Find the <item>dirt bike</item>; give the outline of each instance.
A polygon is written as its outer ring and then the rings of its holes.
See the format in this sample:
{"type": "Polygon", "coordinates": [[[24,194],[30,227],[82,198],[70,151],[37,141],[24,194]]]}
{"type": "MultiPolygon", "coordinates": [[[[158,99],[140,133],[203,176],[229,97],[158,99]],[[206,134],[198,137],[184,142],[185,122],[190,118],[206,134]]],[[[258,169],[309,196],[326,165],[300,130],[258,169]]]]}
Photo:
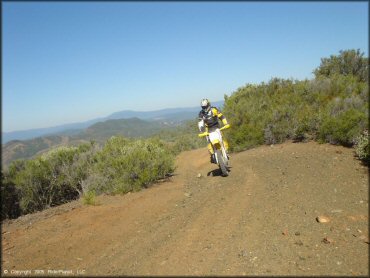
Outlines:
{"type": "Polygon", "coordinates": [[[199,137],[206,137],[208,142],[211,143],[212,148],[213,148],[215,160],[219,167],[221,171],[223,176],[227,176],[229,175],[228,162],[229,159],[224,145],[223,138],[221,132],[221,130],[228,128],[230,126],[225,126],[220,129],[220,128],[211,129],[211,131],[207,132],[207,131],[199,134],[199,137]]]}

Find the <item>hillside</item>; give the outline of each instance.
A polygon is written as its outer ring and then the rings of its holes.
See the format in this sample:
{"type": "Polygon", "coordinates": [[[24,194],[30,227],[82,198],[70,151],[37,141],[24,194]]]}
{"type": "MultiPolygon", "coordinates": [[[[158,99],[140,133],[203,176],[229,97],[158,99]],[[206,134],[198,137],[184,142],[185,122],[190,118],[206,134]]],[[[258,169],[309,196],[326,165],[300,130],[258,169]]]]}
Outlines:
{"type": "Polygon", "coordinates": [[[179,124],[157,121],[147,121],[136,118],[127,119],[109,120],[102,122],[98,122],[79,132],[70,131],[71,135],[57,135],[41,137],[29,140],[20,141],[18,140],[9,142],[2,146],[2,162],[5,167],[7,165],[12,161],[16,159],[26,159],[31,158],[40,153],[45,152],[52,148],[59,146],[75,145],[92,140],[102,143],[106,140],[115,135],[122,135],[129,138],[148,137],[171,128],[179,124]]]}
{"type": "Polygon", "coordinates": [[[121,135],[127,137],[135,138],[140,137],[148,137],[159,131],[159,130],[168,126],[160,122],[146,121],[142,120],[138,118],[129,118],[131,119],[126,119],[108,120],[104,122],[100,122],[93,125],[89,127],[79,134],[75,136],[75,138],[92,139],[90,140],[104,141],[114,135],[121,135]]]}
{"type": "Polygon", "coordinates": [[[355,158],[352,149],[327,144],[287,142],[279,145],[264,146],[231,155],[231,172],[228,178],[221,177],[210,162],[206,148],[181,153],[177,160],[177,169],[174,176],[145,190],[121,196],[98,196],[98,206],[83,206],[80,200],[3,223],[2,231],[3,253],[2,259],[3,269],[8,271],[27,270],[64,270],[74,274],[101,275],[239,275],[318,275],[365,276],[369,274],[368,261],[368,168],[355,158]],[[315,218],[322,215],[329,218],[329,223],[318,223],[315,218]]]}
{"type": "MultiPolygon", "coordinates": [[[[107,116],[93,119],[87,121],[68,124],[61,125],[53,127],[25,130],[10,132],[2,132],[2,145],[13,140],[25,140],[43,136],[59,135],[64,136],[74,135],[95,124],[95,123],[104,122],[108,120],[124,119],[137,118],[143,120],[167,122],[172,125],[176,125],[183,121],[190,120],[197,116],[199,110],[199,106],[192,107],[186,107],[172,108],[150,111],[142,111],[126,110],[115,112],[107,116]]],[[[216,101],[212,104],[218,107],[223,107],[224,101],[216,101]]]]}
{"type": "Polygon", "coordinates": [[[2,165],[4,166],[8,165],[12,161],[19,159],[27,159],[53,148],[60,146],[73,145],[77,145],[87,141],[80,139],[73,139],[69,136],[61,136],[56,135],[52,136],[39,137],[34,139],[21,141],[17,140],[11,141],[2,146],[2,165]]]}

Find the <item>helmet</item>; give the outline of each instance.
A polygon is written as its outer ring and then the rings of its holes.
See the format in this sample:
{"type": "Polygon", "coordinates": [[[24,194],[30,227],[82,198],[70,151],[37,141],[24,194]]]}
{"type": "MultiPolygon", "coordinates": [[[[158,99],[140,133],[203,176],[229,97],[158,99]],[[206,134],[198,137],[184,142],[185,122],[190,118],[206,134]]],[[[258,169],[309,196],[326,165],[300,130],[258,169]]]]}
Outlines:
{"type": "Polygon", "coordinates": [[[204,111],[208,111],[210,109],[211,105],[210,101],[207,99],[202,99],[201,104],[202,110],[204,111]]]}

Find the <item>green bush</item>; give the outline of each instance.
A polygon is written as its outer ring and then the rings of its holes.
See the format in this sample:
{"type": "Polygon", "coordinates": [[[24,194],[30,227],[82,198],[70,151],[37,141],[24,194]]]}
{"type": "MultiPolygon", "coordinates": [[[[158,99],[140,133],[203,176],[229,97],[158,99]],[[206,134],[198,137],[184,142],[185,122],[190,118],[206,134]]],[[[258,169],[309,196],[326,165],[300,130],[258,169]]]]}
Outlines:
{"type": "Polygon", "coordinates": [[[369,164],[370,160],[370,152],[369,135],[368,130],[364,130],[362,134],[357,137],[355,141],[355,151],[358,158],[362,160],[366,163],[369,164]]]}
{"type": "Polygon", "coordinates": [[[95,190],[97,194],[104,193],[126,193],[132,191],[137,191],[144,187],[148,186],[156,180],[164,178],[174,172],[174,156],[166,145],[158,139],[137,140],[135,141],[118,136],[112,138],[107,141],[101,152],[97,153],[96,158],[96,164],[94,164],[94,171],[97,175],[87,183],[88,190],[95,190]]]}
{"type": "Polygon", "coordinates": [[[329,116],[326,117],[321,124],[319,131],[318,137],[321,142],[328,142],[334,144],[340,144],[348,146],[352,146],[355,142],[356,137],[361,131],[361,126],[358,124],[361,122],[365,122],[367,119],[364,113],[358,110],[350,109],[340,114],[335,117],[329,116]]]}
{"type": "Polygon", "coordinates": [[[9,167],[8,174],[8,180],[14,184],[19,195],[20,205],[22,214],[30,213],[61,204],[79,198],[82,192],[81,185],[81,179],[83,179],[83,174],[75,166],[75,162],[81,153],[85,152],[92,147],[89,145],[82,145],[79,147],[60,147],[52,150],[32,160],[20,161],[15,161],[9,167]]]}
{"type": "Polygon", "coordinates": [[[1,174],[1,220],[3,220],[8,218],[13,219],[11,218],[16,218],[21,215],[21,210],[19,205],[20,201],[19,197],[20,195],[17,188],[13,182],[9,179],[10,178],[2,173],[1,174]]]}
{"type": "Polygon", "coordinates": [[[94,207],[97,203],[96,202],[96,193],[93,189],[92,191],[89,191],[83,194],[83,203],[86,205],[94,205],[94,207]]]}
{"type": "Polygon", "coordinates": [[[1,218],[16,217],[20,215],[37,211],[64,203],[82,197],[84,204],[95,204],[95,195],[103,193],[125,193],[131,191],[136,191],[170,175],[174,170],[174,153],[167,144],[158,139],[138,140],[129,140],[122,137],[112,137],[103,148],[93,142],[75,147],[59,147],[31,160],[18,160],[11,163],[5,175],[2,176],[2,184],[1,188],[3,213],[1,218]],[[16,205],[12,209],[11,203],[19,204],[19,211],[16,211],[16,205]]]}
{"type": "Polygon", "coordinates": [[[355,50],[353,49],[351,50],[340,51],[339,55],[331,55],[330,58],[322,58],[320,66],[314,70],[315,76],[325,76],[329,77],[333,75],[342,75],[346,76],[349,75],[356,76],[360,81],[367,82],[368,78],[368,66],[369,62],[368,58],[363,57],[365,53],[361,53],[359,49],[355,50]]]}
{"type": "Polygon", "coordinates": [[[350,146],[354,144],[357,135],[368,126],[368,85],[363,76],[367,76],[368,68],[363,62],[368,60],[357,52],[351,51],[341,51],[339,56],[333,56],[329,59],[323,59],[322,64],[315,72],[316,78],[312,80],[297,81],[274,78],[267,83],[255,84],[248,84],[238,89],[229,96],[225,96],[224,113],[233,126],[228,135],[231,150],[239,151],[262,144],[274,144],[283,142],[290,139],[297,141],[304,141],[312,139],[335,144],[350,146]],[[347,62],[352,64],[346,66],[347,62]]]}
{"type": "Polygon", "coordinates": [[[70,184],[66,184],[66,172],[64,169],[65,165],[70,165],[74,150],[60,150],[60,153],[57,152],[51,153],[49,157],[43,156],[36,159],[27,161],[25,169],[16,176],[16,183],[21,192],[21,208],[25,213],[40,210],[63,203],[69,200],[76,198],[76,192],[70,184]]]}
{"type": "Polygon", "coordinates": [[[228,136],[230,143],[231,150],[238,151],[259,145],[264,143],[269,144],[279,143],[294,136],[294,131],[292,128],[292,123],[297,115],[298,108],[300,104],[297,97],[298,93],[294,91],[301,88],[296,86],[297,81],[278,79],[274,78],[267,84],[256,85],[248,84],[244,87],[240,88],[229,97],[225,97],[225,106],[224,113],[229,120],[232,126],[228,136]]]}

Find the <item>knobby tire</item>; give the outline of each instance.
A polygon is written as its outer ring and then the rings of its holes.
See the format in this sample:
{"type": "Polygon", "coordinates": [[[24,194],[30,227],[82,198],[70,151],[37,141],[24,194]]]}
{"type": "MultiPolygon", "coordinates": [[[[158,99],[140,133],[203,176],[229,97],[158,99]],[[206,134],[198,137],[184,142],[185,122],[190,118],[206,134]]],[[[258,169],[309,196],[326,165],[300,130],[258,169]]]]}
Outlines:
{"type": "Polygon", "coordinates": [[[220,150],[216,150],[216,154],[218,159],[218,163],[223,176],[228,176],[228,170],[226,164],[224,160],[224,157],[222,155],[222,151],[220,150]]]}

